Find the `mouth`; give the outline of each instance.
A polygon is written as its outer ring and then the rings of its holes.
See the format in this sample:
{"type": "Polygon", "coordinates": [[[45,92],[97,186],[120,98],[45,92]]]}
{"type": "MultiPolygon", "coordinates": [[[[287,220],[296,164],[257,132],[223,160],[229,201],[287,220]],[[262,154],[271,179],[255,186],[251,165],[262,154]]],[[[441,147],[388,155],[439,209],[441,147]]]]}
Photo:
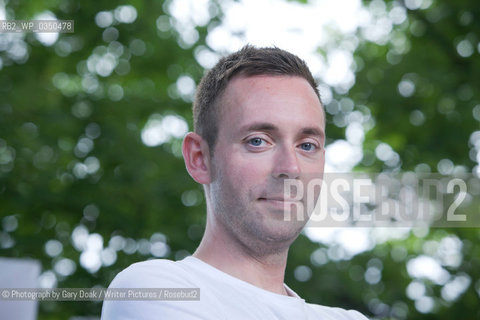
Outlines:
{"type": "Polygon", "coordinates": [[[287,199],[280,197],[272,197],[266,198],[262,197],[258,199],[258,200],[262,202],[267,202],[279,204],[285,204],[285,205],[298,203],[302,202],[299,200],[291,199],[287,199]]]}
{"type": "Polygon", "coordinates": [[[257,199],[262,200],[268,200],[287,201],[300,201],[297,199],[295,199],[295,195],[294,194],[290,194],[287,196],[282,193],[280,193],[276,195],[274,194],[261,194],[259,198],[257,199]]]}
{"type": "Polygon", "coordinates": [[[258,199],[259,203],[270,211],[284,214],[293,210],[302,210],[303,206],[299,200],[286,199],[281,197],[270,197],[266,198],[262,197],[258,199]]]}

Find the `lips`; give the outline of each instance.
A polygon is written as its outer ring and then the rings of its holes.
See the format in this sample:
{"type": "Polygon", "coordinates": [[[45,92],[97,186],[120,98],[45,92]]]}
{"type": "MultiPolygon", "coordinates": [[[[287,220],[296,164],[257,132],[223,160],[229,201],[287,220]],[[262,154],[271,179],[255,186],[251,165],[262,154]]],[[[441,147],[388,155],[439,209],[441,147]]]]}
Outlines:
{"type": "Polygon", "coordinates": [[[277,201],[286,202],[297,202],[301,200],[290,198],[286,198],[282,196],[269,196],[267,197],[260,197],[259,200],[277,201]]]}
{"type": "Polygon", "coordinates": [[[301,202],[297,200],[287,199],[283,197],[269,197],[267,198],[263,197],[258,199],[259,203],[263,204],[261,205],[267,207],[269,211],[272,210],[273,212],[277,212],[282,213],[289,212],[291,211],[293,207],[298,207],[299,203],[301,202]]]}
{"type": "Polygon", "coordinates": [[[257,200],[262,201],[278,204],[284,204],[289,205],[287,204],[292,204],[300,202],[300,200],[294,199],[289,199],[281,197],[272,197],[264,198],[266,197],[262,197],[257,200]]]}

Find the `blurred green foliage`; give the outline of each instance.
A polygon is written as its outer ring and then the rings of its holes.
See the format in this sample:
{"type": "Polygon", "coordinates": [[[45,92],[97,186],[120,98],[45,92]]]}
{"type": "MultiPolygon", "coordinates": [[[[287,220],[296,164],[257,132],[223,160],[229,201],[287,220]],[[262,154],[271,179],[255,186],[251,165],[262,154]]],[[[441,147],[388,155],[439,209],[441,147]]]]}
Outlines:
{"type": "MultiPolygon", "coordinates": [[[[222,19],[221,6],[211,1],[209,23],[194,28],[193,44],[173,27],[179,23],[167,13],[168,1],[129,1],[136,15],[133,23],[126,22],[132,12],[123,2],[98,0],[94,2],[58,1],[9,1],[5,5],[8,19],[31,19],[48,9],[59,19],[75,19],[75,33],[61,35],[53,45],[45,45],[33,34],[0,34],[0,176],[1,256],[39,259],[43,268],[42,281],[62,287],[107,286],[117,273],[132,263],[150,258],[180,259],[195,250],[203,232],[205,212],[201,188],[191,180],[185,170],[180,152],[181,138],[173,136],[160,146],[150,147],[141,141],[145,126],[162,123],[169,116],[181,116],[191,126],[191,93],[182,91],[180,80],[198,82],[204,70],[196,60],[200,52],[210,52],[205,40],[209,29],[222,19]]],[[[364,157],[357,171],[436,170],[440,160],[447,159],[460,170],[471,171],[476,163],[469,140],[472,133],[479,130],[480,112],[480,53],[480,9],[473,1],[436,1],[425,9],[407,10],[407,20],[394,27],[387,41],[367,41],[359,34],[359,46],[355,52],[356,82],[346,95],[335,93],[332,105],[350,99],[355,105],[353,110],[328,114],[327,133],[331,142],[345,137],[345,126],[333,121],[356,110],[369,117],[371,126],[364,143],[364,157]],[[399,162],[387,163],[376,158],[375,151],[380,143],[388,144],[399,156],[399,162]]],[[[353,308],[378,319],[479,319],[480,271],[480,232],[476,229],[438,229],[410,232],[403,237],[378,244],[373,249],[353,257],[332,259],[335,248],[313,242],[303,235],[292,246],[285,281],[308,301],[328,305],[353,308]],[[443,239],[460,240],[459,263],[443,265],[450,275],[469,280],[467,289],[449,301],[442,292],[444,285],[424,279],[412,279],[405,266],[409,260],[420,255],[435,255],[443,239]],[[408,289],[424,288],[423,296],[434,306],[426,313],[419,312],[421,301],[407,296],[408,289]],[[310,270],[312,276],[303,281],[293,275],[300,270],[310,270]],[[367,273],[380,274],[377,280],[368,277],[367,273]]],[[[101,303],[41,302],[38,319],[59,319],[100,314],[101,303]]],[[[416,2],[364,1],[367,7],[383,5],[388,9],[416,2]]]]}

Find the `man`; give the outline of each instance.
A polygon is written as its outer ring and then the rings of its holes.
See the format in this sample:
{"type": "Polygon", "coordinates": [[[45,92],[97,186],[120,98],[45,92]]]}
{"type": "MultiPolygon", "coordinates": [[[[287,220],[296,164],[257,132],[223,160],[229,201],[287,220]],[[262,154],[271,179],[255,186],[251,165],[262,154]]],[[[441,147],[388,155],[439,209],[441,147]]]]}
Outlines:
{"type": "Polygon", "coordinates": [[[198,88],[194,105],[194,131],[186,135],[183,145],[183,154],[187,170],[193,179],[204,186],[207,209],[207,220],[205,234],[196,252],[182,261],[152,260],[132,265],[115,278],[109,288],[200,288],[200,301],[104,301],[102,319],[366,319],[359,312],[308,304],[284,284],[284,276],[289,248],[307,222],[305,200],[285,193],[285,182],[289,180],[307,184],[310,179],[322,177],[324,164],[325,115],[315,81],[305,63],[296,56],[277,48],[256,48],[247,46],[222,59],[203,78],[198,88]]]}

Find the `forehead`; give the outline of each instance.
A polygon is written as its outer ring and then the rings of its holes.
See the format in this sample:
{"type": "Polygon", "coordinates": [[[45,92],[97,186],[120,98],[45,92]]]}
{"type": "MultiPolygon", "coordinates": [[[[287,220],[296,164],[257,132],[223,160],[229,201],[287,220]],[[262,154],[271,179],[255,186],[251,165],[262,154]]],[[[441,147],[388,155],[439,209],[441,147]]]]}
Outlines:
{"type": "Polygon", "coordinates": [[[253,121],[269,121],[286,126],[311,127],[316,126],[323,130],[325,121],[323,108],[317,95],[307,80],[297,76],[265,76],[241,76],[233,78],[228,85],[221,99],[219,128],[223,127],[231,131],[238,127],[253,121]]]}

